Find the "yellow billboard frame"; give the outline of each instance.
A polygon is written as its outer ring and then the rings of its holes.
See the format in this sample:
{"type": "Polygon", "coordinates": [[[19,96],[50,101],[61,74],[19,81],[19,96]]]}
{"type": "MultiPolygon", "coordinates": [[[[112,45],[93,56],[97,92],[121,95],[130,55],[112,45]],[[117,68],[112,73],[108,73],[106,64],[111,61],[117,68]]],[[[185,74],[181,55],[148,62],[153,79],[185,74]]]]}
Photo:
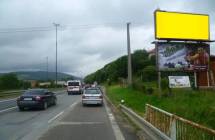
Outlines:
{"type": "Polygon", "coordinates": [[[210,41],[210,22],[209,15],[205,14],[184,13],[180,12],[173,12],[157,10],[154,12],[155,30],[155,38],[159,40],[182,40],[201,41],[210,41]]]}

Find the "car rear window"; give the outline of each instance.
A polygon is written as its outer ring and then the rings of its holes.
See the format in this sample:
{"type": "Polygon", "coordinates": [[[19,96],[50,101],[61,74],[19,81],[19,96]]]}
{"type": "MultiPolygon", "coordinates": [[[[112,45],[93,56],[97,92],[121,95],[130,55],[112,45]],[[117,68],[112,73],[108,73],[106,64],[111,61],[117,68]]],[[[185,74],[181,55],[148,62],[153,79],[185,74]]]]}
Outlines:
{"type": "Polygon", "coordinates": [[[25,91],[23,95],[44,95],[45,94],[44,90],[27,90],[29,91],[25,91]]]}
{"type": "Polygon", "coordinates": [[[100,94],[100,91],[96,89],[88,89],[90,90],[85,90],[85,93],[83,94],[100,94]]]}
{"type": "Polygon", "coordinates": [[[79,82],[70,82],[69,81],[68,86],[79,86],[79,82]]]}

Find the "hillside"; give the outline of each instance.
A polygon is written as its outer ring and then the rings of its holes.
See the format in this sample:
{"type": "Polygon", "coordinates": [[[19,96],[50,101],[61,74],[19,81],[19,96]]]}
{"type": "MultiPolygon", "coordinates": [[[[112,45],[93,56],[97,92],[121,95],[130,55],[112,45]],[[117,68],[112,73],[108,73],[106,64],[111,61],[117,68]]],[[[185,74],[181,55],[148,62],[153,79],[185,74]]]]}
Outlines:
{"type": "MultiPolygon", "coordinates": [[[[117,81],[120,79],[124,78],[124,80],[127,76],[127,55],[125,55],[106,65],[101,69],[100,69],[93,73],[85,77],[85,82],[90,83],[94,82],[92,81],[98,81],[96,82],[102,83],[106,81],[116,82],[117,81]]],[[[155,80],[157,76],[155,64],[155,56],[151,56],[151,58],[149,54],[146,50],[137,50],[133,53],[132,54],[132,72],[134,77],[138,77],[146,81],[148,81],[155,80]]]]}
{"type": "MultiPolygon", "coordinates": [[[[22,71],[18,72],[11,72],[14,73],[17,75],[18,79],[23,80],[39,80],[44,81],[42,80],[47,80],[47,72],[45,71],[22,71]]],[[[58,80],[73,79],[79,79],[78,77],[71,75],[63,73],[58,73],[58,80]]],[[[55,80],[55,72],[49,72],[48,75],[48,79],[51,80],[55,80]]],[[[5,73],[1,73],[0,75],[2,75],[5,73]]]]}

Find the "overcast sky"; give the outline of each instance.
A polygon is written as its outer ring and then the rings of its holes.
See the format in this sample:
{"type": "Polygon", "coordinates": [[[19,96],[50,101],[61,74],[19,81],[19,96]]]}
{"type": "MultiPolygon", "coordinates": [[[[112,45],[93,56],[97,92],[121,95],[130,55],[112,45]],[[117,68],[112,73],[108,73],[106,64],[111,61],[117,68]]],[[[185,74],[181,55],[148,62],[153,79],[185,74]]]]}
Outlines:
{"type": "MultiPolygon", "coordinates": [[[[154,47],[151,43],[154,39],[154,30],[153,11],[158,8],[162,10],[201,13],[210,15],[211,40],[215,40],[215,0],[209,0],[142,0],[59,0],[0,0],[0,72],[23,71],[29,71],[46,70],[46,57],[48,57],[49,67],[49,71],[55,71],[55,32],[53,22],[61,24],[58,31],[58,71],[73,74],[80,76],[84,76],[101,68],[106,64],[121,56],[126,54],[126,22],[131,22],[131,47],[132,51],[139,49],[151,49],[154,47]],[[29,32],[19,32],[24,30],[29,32]]],[[[211,45],[211,53],[215,55],[215,45],[211,45]]]]}

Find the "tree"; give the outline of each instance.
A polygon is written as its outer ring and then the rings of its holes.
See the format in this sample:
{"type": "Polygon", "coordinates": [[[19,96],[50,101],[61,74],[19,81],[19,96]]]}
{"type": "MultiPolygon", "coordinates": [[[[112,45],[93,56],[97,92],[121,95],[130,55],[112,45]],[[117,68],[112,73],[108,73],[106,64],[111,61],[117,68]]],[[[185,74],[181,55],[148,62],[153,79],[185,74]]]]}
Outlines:
{"type": "Polygon", "coordinates": [[[142,80],[145,81],[152,81],[157,79],[157,75],[156,68],[155,66],[146,66],[142,71],[142,80]]]}
{"type": "MultiPolygon", "coordinates": [[[[85,82],[90,83],[94,82],[92,81],[97,81],[100,83],[107,81],[108,78],[110,80],[108,81],[114,82],[118,81],[119,78],[127,78],[127,64],[128,58],[127,60],[127,55],[125,55],[106,65],[101,69],[85,77],[85,82]]],[[[154,57],[151,59],[149,59],[149,55],[147,51],[145,50],[136,50],[132,55],[132,72],[134,76],[139,76],[143,75],[143,72],[148,71],[146,79],[153,80],[156,75],[155,64],[155,57],[154,57]],[[150,74],[152,74],[152,78],[151,76],[150,74]],[[152,67],[147,67],[150,66],[152,67]]]]}
{"type": "Polygon", "coordinates": [[[8,74],[2,75],[0,78],[0,88],[3,89],[13,89],[21,87],[20,86],[20,82],[17,77],[16,74],[10,73],[8,74]]]}

